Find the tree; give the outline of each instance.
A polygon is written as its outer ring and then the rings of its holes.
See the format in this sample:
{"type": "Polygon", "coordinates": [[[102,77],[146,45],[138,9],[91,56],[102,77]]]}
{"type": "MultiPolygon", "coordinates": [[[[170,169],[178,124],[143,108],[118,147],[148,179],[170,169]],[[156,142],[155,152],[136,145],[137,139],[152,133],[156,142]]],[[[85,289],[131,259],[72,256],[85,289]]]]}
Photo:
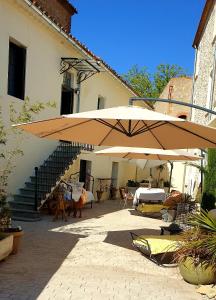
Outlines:
{"type": "Polygon", "coordinates": [[[152,85],[151,77],[149,73],[148,72],[146,67],[141,68],[141,69],[136,65],[134,65],[128,72],[127,74],[123,75],[123,77],[134,89],[138,94],[139,95],[143,97],[151,97],[153,96],[152,93],[153,92],[152,85]]]}
{"type": "Polygon", "coordinates": [[[15,160],[18,156],[22,156],[23,152],[20,147],[22,140],[21,131],[15,127],[10,126],[15,123],[20,123],[32,121],[34,115],[36,115],[47,107],[54,107],[56,106],[54,102],[46,102],[48,103],[37,102],[32,105],[27,97],[23,103],[20,110],[17,111],[12,102],[9,106],[9,123],[3,120],[3,112],[0,106],[0,228],[10,226],[10,209],[7,201],[7,197],[8,191],[7,192],[8,180],[10,175],[13,171],[15,166],[15,160]],[[11,145],[10,140],[16,141],[11,145]]]}
{"type": "Polygon", "coordinates": [[[165,87],[170,80],[171,78],[187,76],[185,70],[181,67],[177,65],[161,64],[157,66],[156,71],[153,76],[153,86],[155,97],[159,97],[165,87]]]}
{"type": "Polygon", "coordinates": [[[122,76],[134,89],[140,97],[153,98],[158,98],[161,93],[171,78],[177,77],[181,77],[186,76],[186,71],[181,67],[177,65],[161,64],[156,67],[156,70],[154,74],[150,74],[147,70],[147,67],[140,68],[136,65],[132,66],[132,67],[127,73],[122,76]]]}
{"type": "Polygon", "coordinates": [[[207,154],[208,159],[207,168],[206,166],[207,172],[205,173],[204,184],[204,191],[206,192],[210,192],[214,194],[216,197],[216,149],[208,149],[208,156],[207,154]]]}

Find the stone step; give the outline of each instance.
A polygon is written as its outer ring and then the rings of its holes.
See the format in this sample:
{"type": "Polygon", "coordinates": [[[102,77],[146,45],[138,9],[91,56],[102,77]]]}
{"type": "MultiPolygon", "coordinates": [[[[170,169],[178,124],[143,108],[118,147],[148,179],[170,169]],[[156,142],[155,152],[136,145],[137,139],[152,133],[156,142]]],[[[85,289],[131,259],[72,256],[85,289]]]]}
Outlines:
{"type": "MultiPolygon", "coordinates": [[[[47,191],[51,190],[52,185],[48,183],[44,182],[40,183],[38,183],[38,190],[40,191],[44,191],[49,190],[47,191]]],[[[35,183],[31,182],[25,182],[25,188],[33,190],[35,189],[35,183]]]]}
{"type": "MultiPolygon", "coordinates": [[[[56,184],[56,183],[59,179],[59,177],[55,178],[57,177],[53,178],[49,176],[44,177],[46,176],[43,177],[39,177],[38,180],[38,184],[52,185],[52,186],[56,184]]],[[[30,179],[31,179],[31,183],[33,183],[34,185],[35,181],[35,176],[31,176],[30,179]]]]}
{"type": "Polygon", "coordinates": [[[33,221],[39,221],[40,219],[40,213],[37,211],[32,210],[28,209],[11,209],[12,215],[12,219],[17,220],[18,217],[20,219],[18,220],[23,220],[23,221],[27,219],[29,220],[29,219],[33,221]]]}
{"type": "Polygon", "coordinates": [[[33,203],[34,203],[35,199],[34,195],[27,195],[15,194],[14,196],[13,194],[14,201],[22,202],[33,203]]]}
{"type": "Polygon", "coordinates": [[[16,221],[31,222],[36,222],[41,220],[41,219],[40,215],[38,218],[36,218],[23,217],[21,216],[22,217],[17,216],[12,216],[12,219],[16,221]]]}
{"type": "MultiPolygon", "coordinates": [[[[27,188],[23,188],[19,189],[21,195],[25,195],[28,196],[26,195],[34,196],[35,194],[35,190],[34,188],[30,188],[26,187],[27,188]]],[[[38,188],[38,196],[40,197],[45,195],[43,194],[49,193],[50,190],[48,189],[44,189],[42,190],[38,188]]]]}
{"type": "Polygon", "coordinates": [[[9,206],[10,204],[11,209],[18,209],[25,210],[29,210],[33,211],[34,209],[34,203],[24,202],[13,201],[9,201],[9,206]]]}
{"type": "Polygon", "coordinates": [[[56,174],[63,173],[65,169],[65,167],[59,166],[51,166],[43,165],[45,166],[40,166],[38,173],[43,172],[48,173],[52,173],[56,174]]]}

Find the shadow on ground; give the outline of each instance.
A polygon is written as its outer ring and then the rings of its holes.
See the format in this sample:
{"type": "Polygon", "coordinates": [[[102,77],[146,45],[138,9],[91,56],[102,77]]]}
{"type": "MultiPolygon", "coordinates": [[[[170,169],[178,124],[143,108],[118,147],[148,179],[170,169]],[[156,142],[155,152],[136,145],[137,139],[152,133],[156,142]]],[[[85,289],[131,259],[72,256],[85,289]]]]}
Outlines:
{"type": "Polygon", "coordinates": [[[160,235],[160,230],[143,228],[143,229],[130,230],[120,231],[110,231],[107,233],[107,237],[105,238],[104,242],[107,243],[117,246],[132,250],[134,250],[134,248],[132,245],[132,240],[130,232],[132,232],[136,234],[137,235],[160,235]]]}
{"type": "MultiPolygon", "coordinates": [[[[38,232],[34,230],[29,230],[27,229],[24,235],[20,250],[18,254],[9,256],[6,261],[0,263],[1,272],[0,273],[0,299],[5,299],[4,295],[8,295],[8,291],[12,291],[9,299],[19,300],[28,299],[36,299],[65,259],[74,247],[80,238],[85,236],[53,232],[45,230],[38,232]],[[16,295],[13,295],[13,290],[16,290],[16,295]],[[43,237],[45,234],[46,238],[43,237]]],[[[37,222],[33,224],[37,227],[37,222]]]]}
{"type": "MultiPolygon", "coordinates": [[[[40,295],[43,289],[49,285],[49,281],[59,268],[80,239],[86,237],[88,234],[87,229],[83,230],[82,225],[71,232],[71,230],[57,231],[58,227],[64,226],[76,223],[93,218],[99,218],[105,215],[121,209],[119,205],[118,201],[107,201],[106,206],[101,203],[94,203],[92,209],[87,205],[83,211],[83,218],[75,218],[69,217],[67,222],[60,220],[53,222],[53,216],[42,215],[42,220],[38,222],[14,222],[18,225],[21,225],[24,230],[24,234],[20,250],[18,254],[9,256],[5,261],[0,262],[0,299],[15,299],[13,300],[36,299],[40,295]],[[16,290],[16,294],[12,293],[16,290]]],[[[93,228],[89,228],[90,232],[93,228]]]]}

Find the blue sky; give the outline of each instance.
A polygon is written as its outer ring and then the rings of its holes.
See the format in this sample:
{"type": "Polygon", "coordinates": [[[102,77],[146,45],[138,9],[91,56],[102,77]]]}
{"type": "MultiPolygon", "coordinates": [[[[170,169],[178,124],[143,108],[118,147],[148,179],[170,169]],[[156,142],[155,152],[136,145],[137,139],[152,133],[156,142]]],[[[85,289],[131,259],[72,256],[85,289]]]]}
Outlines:
{"type": "Polygon", "coordinates": [[[193,70],[194,54],[194,50],[192,44],[199,22],[205,0],[110,0],[71,0],[70,2],[77,8],[78,14],[73,16],[72,21],[72,34],[82,42],[92,51],[104,60],[114,69],[120,74],[126,73],[132,66],[136,64],[141,67],[146,66],[150,72],[154,72],[156,66],[161,63],[177,64],[185,68],[188,74],[192,74],[193,70]]]}

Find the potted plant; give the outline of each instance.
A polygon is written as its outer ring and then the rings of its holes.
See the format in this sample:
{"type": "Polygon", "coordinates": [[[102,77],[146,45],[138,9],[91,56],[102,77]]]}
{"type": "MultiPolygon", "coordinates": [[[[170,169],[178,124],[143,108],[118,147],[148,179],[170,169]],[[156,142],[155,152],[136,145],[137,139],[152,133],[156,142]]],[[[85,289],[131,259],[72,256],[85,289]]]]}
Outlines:
{"type": "MultiPolygon", "coordinates": [[[[48,102],[44,104],[40,102],[38,102],[31,104],[28,98],[26,98],[23,103],[19,112],[15,110],[13,103],[9,105],[9,124],[5,123],[3,119],[3,113],[0,106],[0,144],[1,148],[0,153],[0,230],[1,236],[7,238],[7,246],[9,244],[7,236],[13,234],[13,247],[12,252],[13,254],[17,253],[20,240],[20,238],[23,234],[22,228],[20,226],[16,227],[12,226],[11,217],[11,213],[8,201],[9,192],[8,191],[8,183],[10,174],[13,172],[15,165],[16,158],[21,155],[24,155],[20,147],[22,137],[19,130],[10,126],[14,123],[18,123],[27,122],[32,120],[32,116],[37,114],[41,111],[46,107],[55,107],[55,103],[48,102]],[[10,139],[14,141],[13,147],[8,142],[10,139]]],[[[9,254],[9,250],[4,252],[9,254]]],[[[3,239],[1,241],[3,244],[3,239]]]]}
{"type": "Polygon", "coordinates": [[[198,214],[190,216],[189,222],[193,227],[189,230],[183,233],[182,236],[181,242],[175,254],[175,259],[178,263],[180,272],[184,280],[192,284],[210,284],[216,282],[216,219],[212,218],[208,213],[203,210],[198,214]]]}
{"type": "Polygon", "coordinates": [[[11,253],[13,249],[13,235],[11,234],[1,233],[0,231],[0,261],[4,259],[10,254],[11,254],[11,253]]]}

